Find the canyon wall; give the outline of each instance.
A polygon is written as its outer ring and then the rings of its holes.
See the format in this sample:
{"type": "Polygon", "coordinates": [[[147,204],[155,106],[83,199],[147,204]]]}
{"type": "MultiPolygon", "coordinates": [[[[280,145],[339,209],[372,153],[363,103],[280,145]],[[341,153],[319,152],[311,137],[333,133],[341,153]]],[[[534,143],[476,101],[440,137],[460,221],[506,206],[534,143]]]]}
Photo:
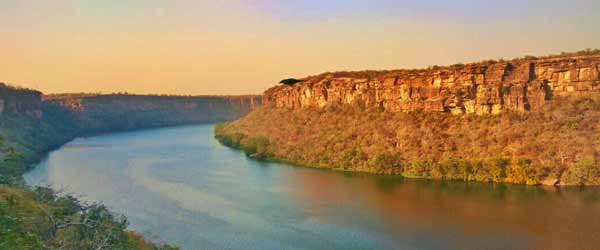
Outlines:
{"type": "Polygon", "coordinates": [[[67,117],[62,120],[72,120],[75,126],[82,127],[89,131],[103,131],[123,130],[197,123],[204,123],[233,120],[245,115],[261,104],[261,97],[249,95],[245,96],[168,96],[116,94],[103,95],[85,94],[63,94],[59,95],[47,95],[43,97],[46,112],[51,112],[54,116],[67,117]]]}
{"type": "MultiPolygon", "coordinates": [[[[43,95],[38,91],[0,84],[0,137],[12,147],[22,154],[25,160],[17,172],[21,173],[27,169],[31,163],[37,162],[45,153],[77,137],[94,135],[99,133],[103,133],[181,125],[219,122],[233,120],[241,117],[261,105],[261,96],[177,96],[140,95],[118,94],[103,95],[95,94],[65,94],[43,95]]],[[[0,161],[3,154],[4,148],[0,148],[0,161]]]]}
{"type": "Polygon", "coordinates": [[[448,112],[454,114],[496,114],[506,111],[523,112],[533,110],[539,110],[542,105],[555,96],[574,95],[587,95],[600,92],[600,53],[594,52],[540,58],[528,57],[506,61],[491,61],[442,67],[431,67],[427,69],[411,70],[344,72],[328,73],[302,79],[297,84],[276,86],[266,91],[263,98],[264,104],[294,109],[308,107],[322,107],[349,104],[380,108],[392,111],[425,111],[448,112]]]}
{"type": "Polygon", "coordinates": [[[216,138],[226,145],[244,150],[250,157],[276,160],[306,166],[383,174],[397,174],[412,178],[515,183],[534,185],[600,185],[600,50],[587,50],[580,52],[540,58],[527,57],[506,61],[489,61],[416,70],[371,71],[326,73],[301,79],[286,79],[281,81],[282,85],[267,90],[262,97],[264,105],[238,120],[217,126],[215,130],[216,138]],[[482,115],[477,117],[465,114],[482,115]]]}
{"type": "Polygon", "coordinates": [[[163,110],[173,112],[184,113],[191,117],[195,115],[210,116],[216,116],[225,119],[235,119],[249,112],[261,104],[261,97],[252,95],[238,96],[177,96],[114,94],[101,95],[91,94],[55,94],[43,96],[43,102],[60,106],[69,110],[75,113],[82,114],[104,111],[117,112],[127,112],[142,111],[163,110]]]}

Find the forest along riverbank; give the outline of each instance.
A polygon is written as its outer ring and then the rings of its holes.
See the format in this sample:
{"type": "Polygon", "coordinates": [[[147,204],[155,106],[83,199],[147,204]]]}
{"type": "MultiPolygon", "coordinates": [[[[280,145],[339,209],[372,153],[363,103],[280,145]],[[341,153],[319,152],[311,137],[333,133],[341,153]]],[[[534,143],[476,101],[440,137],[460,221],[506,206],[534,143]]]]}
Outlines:
{"type": "Polygon", "coordinates": [[[49,158],[25,176],[29,184],[47,184],[80,195],[89,201],[101,201],[116,212],[128,214],[132,229],[162,238],[187,249],[400,249],[581,249],[600,244],[597,234],[600,229],[600,190],[592,187],[581,189],[577,188],[418,180],[407,179],[397,176],[384,176],[296,167],[285,164],[256,161],[240,151],[223,146],[215,140],[211,124],[111,134],[75,140],[50,154],[49,158]]]}
{"type": "Polygon", "coordinates": [[[514,59],[430,67],[425,69],[345,72],[331,72],[299,79],[287,79],[264,93],[262,106],[238,120],[217,126],[216,137],[225,144],[244,150],[251,156],[307,166],[340,170],[395,175],[417,178],[540,185],[600,185],[600,51],[589,51],[544,57],[526,57],[514,59]]]}
{"type": "Polygon", "coordinates": [[[118,131],[230,120],[241,116],[260,103],[260,97],[252,96],[202,96],[196,97],[160,96],[115,94],[111,95],[75,94],[44,96],[38,91],[14,87],[0,83],[0,158],[0,220],[3,226],[0,230],[0,249],[41,249],[54,248],[87,249],[105,248],[116,249],[175,249],[171,246],[149,243],[138,234],[127,230],[128,220],[113,215],[103,204],[84,205],[76,198],[55,193],[52,189],[40,188],[30,188],[23,183],[22,174],[36,164],[50,151],[77,137],[118,131]]]}

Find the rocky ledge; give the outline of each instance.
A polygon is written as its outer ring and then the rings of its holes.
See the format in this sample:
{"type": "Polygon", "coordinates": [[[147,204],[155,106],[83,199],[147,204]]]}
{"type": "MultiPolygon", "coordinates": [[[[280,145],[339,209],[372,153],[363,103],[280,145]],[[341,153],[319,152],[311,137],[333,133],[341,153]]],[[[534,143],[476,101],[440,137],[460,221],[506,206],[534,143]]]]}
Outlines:
{"type": "Polygon", "coordinates": [[[524,112],[537,110],[555,96],[587,95],[600,92],[600,51],[596,50],[556,56],[550,56],[541,58],[527,57],[505,61],[489,61],[440,67],[436,66],[425,69],[409,70],[345,72],[327,73],[302,79],[298,83],[276,86],[266,91],[263,98],[265,104],[294,109],[308,107],[323,107],[350,104],[363,106],[369,108],[380,108],[390,111],[425,111],[448,112],[456,115],[473,113],[478,115],[497,114],[506,111],[524,112]]]}

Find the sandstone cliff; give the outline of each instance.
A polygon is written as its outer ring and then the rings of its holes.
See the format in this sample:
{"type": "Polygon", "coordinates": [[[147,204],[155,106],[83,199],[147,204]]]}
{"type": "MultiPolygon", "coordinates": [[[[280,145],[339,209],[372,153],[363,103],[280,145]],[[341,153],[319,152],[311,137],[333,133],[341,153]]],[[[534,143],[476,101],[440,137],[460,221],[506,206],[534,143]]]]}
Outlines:
{"type": "Polygon", "coordinates": [[[412,70],[346,72],[328,73],[303,79],[297,84],[272,87],[264,93],[264,102],[279,107],[295,108],[310,107],[324,107],[333,105],[352,104],[368,107],[376,107],[391,111],[413,111],[418,110],[444,112],[455,114],[473,113],[481,115],[488,114],[497,114],[508,110],[521,112],[540,109],[542,105],[555,96],[574,95],[584,95],[600,92],[600,52],[590,52],[540,58],[530,57],[498,62],[492,61],[442,67],[431,67],[427,69],[412,70]]]}
{"type": "Polygon", "coordinates": [[[327,73],[302,79],[287,79],[264,93],[263,99],[264,105],[238,120],[217,126],[215,132],[216,136],[222,143],[244,150],[252,157],[278,160],[307,166],[384,174],[398,174],[408,177],[454,180],[555,185],[600,185],[600,51],[585,51],[577,53],[540,58],[528,57],[507,61],[491,61],[415,70],[372,71],[327,73]]]}

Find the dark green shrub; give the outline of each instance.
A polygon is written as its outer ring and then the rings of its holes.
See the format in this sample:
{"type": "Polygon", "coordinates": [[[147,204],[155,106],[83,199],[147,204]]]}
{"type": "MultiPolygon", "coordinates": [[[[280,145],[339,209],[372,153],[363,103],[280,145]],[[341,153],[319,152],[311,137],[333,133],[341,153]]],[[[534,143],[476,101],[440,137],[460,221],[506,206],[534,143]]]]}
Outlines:
{"type": "Polygon", "coordinates": [[[369,165],[379,168],[389,168],[398,169],[402,168],[402,163],[403,159],[399,153],[388,152],[383,153],[377,155],[377,156],[372,159],[369,165]]]}
{"type": "Polygon", "coordinates": [[[358,166],[358,164],[366,159],[366,157],[364,153],[359,149],[355,147],[353,148],[347,149],[342,152],[342,162],[341,167],[345,169],[350,169],[354,167],[358,166]]]}
{"type": "Polygon", "coordinates": [[[282,84],[287,85],[293,85],[299,82],[301,82],[300,80],[292,78],[289,78],[287,79],[282,80],[278,83],[282,84]]]}
{"type": "MultiPolygon", "coordinates": [[[[242,136],[241,142],[239,144],[247,155],[257,158],[266,158],[269,154],[269,147],[270,143],[268,138],[261,136],[258,137],[248,138],[244,140],[242,136]]],[[[234,134],[234,136],[238,136],[241,134],[234,134]]],[[[238,138],[234,138],[235,141],[238,138]]]]}
{"type": "Polygon", "coordinates": [[[600,167],[593,156],[585,156],[577,162],[569,166],[565,171],[561,179],[564,183],[574,185],[583,185],[588,184],[594,180],[598,176],[600,176],[600,167]]]}

